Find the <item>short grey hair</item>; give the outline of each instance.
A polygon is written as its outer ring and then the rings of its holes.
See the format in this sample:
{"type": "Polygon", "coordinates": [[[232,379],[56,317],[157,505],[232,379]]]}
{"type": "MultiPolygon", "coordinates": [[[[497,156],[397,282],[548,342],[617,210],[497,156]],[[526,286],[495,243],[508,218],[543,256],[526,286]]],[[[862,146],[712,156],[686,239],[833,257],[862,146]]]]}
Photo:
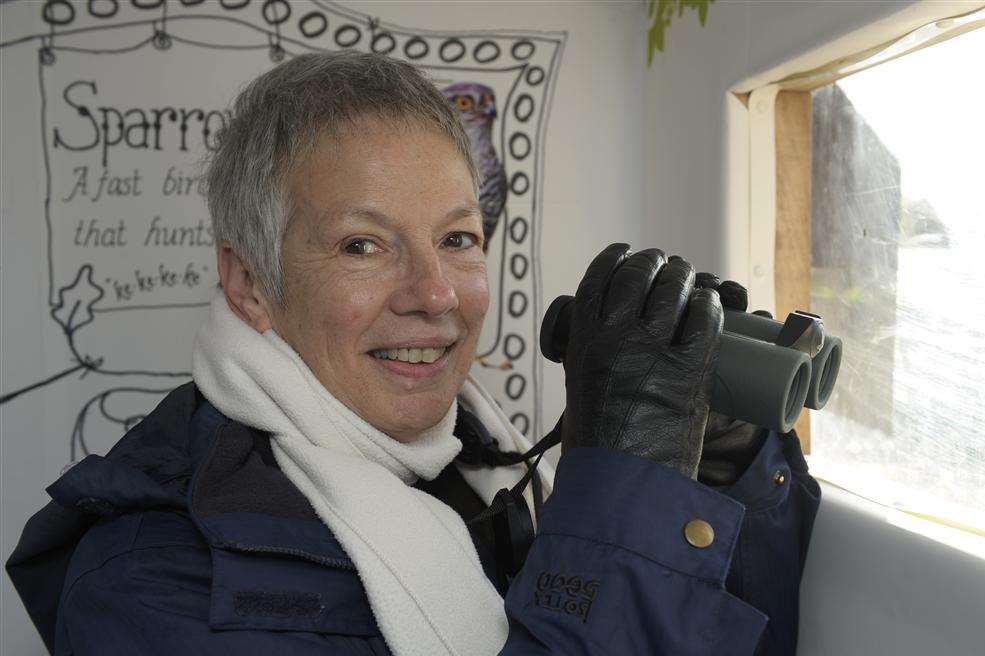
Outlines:
{"type": "Polygon", "coordinates": [[[227,241],[258,280],[271,302],[284,303],[284,285],[281,253],[283,238],[295,209],[286,183],[292,171],[308,155],[321,134],[338,135],[349,123],[366,116],[409,122],[447,134],[467,163],[475,185],[477,178],[466,135],[453,108],[437,88],[414,66],[385,56],[351,51],[299,55],[254,79],[235,99],[231,118],[218,136],[218,146],[208,161],[205,175],[208,205],[217,246],[227,241]]]}

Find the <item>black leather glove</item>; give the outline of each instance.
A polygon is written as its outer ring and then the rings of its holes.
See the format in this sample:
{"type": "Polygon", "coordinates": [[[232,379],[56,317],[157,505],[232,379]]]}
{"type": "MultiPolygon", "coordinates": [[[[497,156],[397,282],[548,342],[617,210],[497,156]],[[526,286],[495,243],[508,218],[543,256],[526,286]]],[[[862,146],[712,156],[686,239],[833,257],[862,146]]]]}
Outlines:
{"type": "MultiPolygon", "coordinates": [[[[706,485],[717,486],[730,486],[739,479],[759,452],[768,434],[766,429],[710,411],[704,437],[704,444],[699,465],[698,480],[706,485]]],[[[696,279],[696,286],[703,289],[714,289],[718,291],[723,306],[729,310],[746,311],[748,306],[748,294],[746,288],[734,281],[721,281],[716,275],[709,273],[698,273],[696,279]]]]}
{"type": "Polygon", "coordinates": [[[606,447],[655,460],[693,478],[697,472],[723,323],[723,311],[716,291],[709,289],[694,290],[695,274],[691,265],[679,257],[666,258],[660,250],[650,249],[631,254],[627,244],[611,244],[594,259],[577,290],[564,365],[567,397],[562,427],[562,450],[583,446],[606,447]]]}

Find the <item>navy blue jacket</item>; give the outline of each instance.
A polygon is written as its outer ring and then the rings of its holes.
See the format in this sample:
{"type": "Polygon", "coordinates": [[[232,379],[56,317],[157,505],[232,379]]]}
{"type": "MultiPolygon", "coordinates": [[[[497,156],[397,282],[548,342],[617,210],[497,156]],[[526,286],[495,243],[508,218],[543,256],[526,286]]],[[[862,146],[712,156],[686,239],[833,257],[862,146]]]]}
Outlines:
{"type": "MultiPolygon", "coordinates": [[[[389,655],[351,560],[273,459],[268,436],[223,417],[189,384],[175,390],[104,457],[88,456],[47,489],[54,501],[30,519],[6,568],[50,652],[60,655],[209,654],[389,655]]],[[[521,571],[503,592],[511,630],[502,654],[648,654],[793,654],[796,642],[799,582],[819,495],[816,483],[808,476],[796,437],[772,434],[740,480],[723,494],[651,461],[603,449],[573,449],[560,459],[553,493],[543,507],[537,536],[521,571]],[[714,541],[702,549],[689,544],[683,526],[696,518],[714,528],[714,541]]],[[[427,490],[466,516],[482,505],[450,467],[427,490]]],[[[488,536],[477,530],[472,535],[490,580],[500,580],[488,536]]]]}

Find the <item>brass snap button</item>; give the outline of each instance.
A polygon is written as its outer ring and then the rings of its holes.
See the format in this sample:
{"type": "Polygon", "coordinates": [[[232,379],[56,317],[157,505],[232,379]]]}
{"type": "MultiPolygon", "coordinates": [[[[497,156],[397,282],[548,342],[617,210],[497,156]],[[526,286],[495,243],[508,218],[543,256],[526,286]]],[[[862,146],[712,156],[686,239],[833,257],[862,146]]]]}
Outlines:
{"type": "Polygon", "coordinates": [[[786,480],[785,474],[781,471],[777,471],[774,475],[773,480],[774,484],[778,486],[783,485],[786,480]]]}
{"type": "Polygon", "coordinates": [[[711,525],[706,521],[699,519],[695,519],[688,522],[684,528],[684,534],[687,541],[691,546],[698,548],[705,548],[711,545],[714,540],[714,531],[711,525]]]}

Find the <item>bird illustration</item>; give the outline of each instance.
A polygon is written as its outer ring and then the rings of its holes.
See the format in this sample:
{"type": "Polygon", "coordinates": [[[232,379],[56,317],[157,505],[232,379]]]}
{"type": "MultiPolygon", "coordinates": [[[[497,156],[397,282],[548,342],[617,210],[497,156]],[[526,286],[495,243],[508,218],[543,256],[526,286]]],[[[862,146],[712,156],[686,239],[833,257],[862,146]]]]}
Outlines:
{"type": "Polygon", "coordinates": [[[495,231],[506,202],[508,187],[506,173],[493,144],[492,130],[497,114],[495,94],[491,87],[475,82],[460,82],[444,88],[443,93],[457,111],[461,122],[470,141],[470,150],[479,178],[479,200],[483,221],[483,230],[487,249],[495,231]]]}

